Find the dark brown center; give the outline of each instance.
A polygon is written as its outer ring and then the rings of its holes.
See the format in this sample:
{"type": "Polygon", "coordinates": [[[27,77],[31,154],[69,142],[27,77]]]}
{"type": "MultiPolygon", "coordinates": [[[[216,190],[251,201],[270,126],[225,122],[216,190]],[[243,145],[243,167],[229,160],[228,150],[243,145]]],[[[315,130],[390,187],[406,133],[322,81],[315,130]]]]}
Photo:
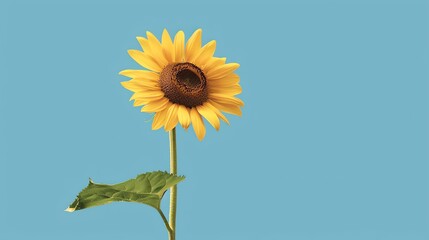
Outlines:
{"type": "Polygon", "coordinates": [[[206,84],[206,80],[205,76],[200,68],[191,63],[185,62],[187,63],[173,63],[166,66],[162,71],[160,75],[160,86],[165,95],[171,102],[179,104],[186,106],[190,108],[203,104],[208,98],[208,93],[206,84]]]}

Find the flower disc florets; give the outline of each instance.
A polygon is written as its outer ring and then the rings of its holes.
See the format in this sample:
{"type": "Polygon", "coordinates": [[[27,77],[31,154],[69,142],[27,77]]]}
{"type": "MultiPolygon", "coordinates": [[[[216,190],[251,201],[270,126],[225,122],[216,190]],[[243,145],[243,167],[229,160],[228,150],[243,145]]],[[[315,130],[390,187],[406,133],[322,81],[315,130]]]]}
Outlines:
{"type": "Polygon", "coordinates": [[[202,104],[207,101],[208,97],[206,78],[204,74],[200,68],[191,63],[186,62],[184,63],[173,63],[166,66],[161,72],[159,81],[161,89],[164,93],[166,98],[168,98],[171,102],[184,105],[190,108],[198,106],[202,104]]]}

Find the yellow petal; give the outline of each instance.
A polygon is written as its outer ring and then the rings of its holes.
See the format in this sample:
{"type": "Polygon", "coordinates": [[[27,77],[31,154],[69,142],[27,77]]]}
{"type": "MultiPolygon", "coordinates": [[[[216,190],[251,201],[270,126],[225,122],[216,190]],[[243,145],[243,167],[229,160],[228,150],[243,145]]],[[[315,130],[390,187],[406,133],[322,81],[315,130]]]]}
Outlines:
{"type": "Polygon", "coordinates": [[[147,91],[143,92],[138,92],[134,93],[132,98],[130,100],[142,98],[159,99],[164,97],[164,93],[161,91],[147,91]]]}
{"type": "Polygon", "coordinates": [[[143,79],[145,80],[136,78],[129,81],[129,82],[136,85],[139,85],[145,88],[155,88],[157,90],[161,90],[160,86],[158,81],[146,80],[147,79],[143,79]]]}
{"type": "Polygon", "coordinates": [[[244,106],[244,102],[240,99],[236,97],[224,94],[214,93],[209,93],[209,99],[212,99],[218,102],[220,102],[233,105],[244,106]]]}
{"type": "Polygon", "coordinates": [[[224,58],[212,57],[212,58],[208,60],[207,64],[206,64],[202,66],[202,70],[205,72],[207,72],[214,68],[218,67],[225,64],[226,60],[226,58],[224,58]]]}
{"type": "Polygon", "coordinates": [[[165,108],[168,104],[169,100],[167,98],[163,98],[160,100],[154,101],[149,103],[142,108],[141,111],[142,112],[158,112],[164,110],[165,108]]]}
{"type": "Polygon", "coordinates": [[[129,90],[134,92],[147,91],[161,91],[160,87],[155,82],[147,81],[137,81],[133,79],[133,80],[122,82],[121,83],[123,87],[129,90]]]}
{"type": "Polygon", "coordinates": [[[234,105],[222,103],[217,102],[212,100],[208,100],[213,106],[222,111],[228,113],[233,114],[239,116],[243,115],[242,114],[240,107],[236,105],[234,105]]]}
{"type": "Polygon", "coordinates": [[[208,107],[204,104],[196,107],[198,111],[216,130],[219,130],[220,126],[220,122],[218,117],[215,112],[211,110],[212,109],[208,107]]]}
{"type": "Polygon", "coordinates": [[[192,108],[190,112],[190,115],[194,131],[197,137],[200,141],[202,141],[204,137],[206,132],[205,128],[204,123],[201,116],[198,112],[196,108],[192,108]]]}
{"type": "Polygon", "coordinates": [[[164,110],[161,111],[156,113],[153,120],[152,125],[152,130],[156,130],[162,127],[165,123],[169,107],[169,106],[173,103],[169,102],[164,110]]]}
{"type": "Polygon", "coordinates": [[[239,94],[242,92],[242,89],[240,85],[236,84],[234,85],[225,87],[221,86],[222,87],[214,86],[210,86],[209,84],[208,91],[209,93],[213,93],[222,94],[231,95],[231,96],[239,94]]]}
{"type": "Polygon", "coordinates": [[[233,73],[219,79],[208,79],[208,84],[209,86],[218,87],[227,87],[235,85],[239,83],[240,79],[240,78],[237,74],[233,73]]]}
{"type": "Polygon", "coordinates": [[[178,104],[172,104],[169,108],[168,110],[166,122],[164,128],[166,131],[170,131],[177,125],[178,121],[178,104]]]}
{"type": "Polygon", "coordinates": [[[178,119],[180,123],[184,129],[188,129],[189,125],[190,127],[191,120],[189,115],[189,111],[188,108],[182,105],[179,105],[178,112],[178,119]]]}
{"type": "Polygon", "coordinates": [[[208,43],[202,48],[201,49],[198,55],[195,60],[195,64],[198,66],[203,66],[208,63],[208,62],[213,55],[216,49],[216,42],[217,41],[213,40],[208,43]]]}
{"type": "Polygon", "coordinates": [[[186,47],[186,61],[191,62],[193,62],[197,56],[201,48],[202,29],[197,29],[192,35],[187,42],[186,47]]]}
{"type": "Polygon", "coordinates": [[[240,66],[238,63],[228,63],[212,69],[211,70],[207,72],[207,78],[212,79],[216,79],[224,77],[232,73],[240,66]]]}
{"type": "Polygon", "coordinates": [[[157,79],[149,79],[145,78],[147,79],[141,78],[134,78],[130,80],[138,82],[144,82],[146,84],[150,84],[156,86],[160,86],[159,83],[159,74],[157,79]]]}
{"type": "Polygon", "coordinates": [[[164,56],[169,63],[175,62],[174,61],[174,55],[175,51],[174,49],[174,45],[168,32],[166,29],[164,29],[162,35],[162,47],[164,56]]]}
{"type": "Polygon", "coordinates": [[[128,69],[120,72],[119,74],[127,77],[134,78],[151,79],[158,80],[159,78],[159,74],[152,71],[144,70],[136,70],[128,69]]]}
{"type": "Polygon", "coordinates": [[[143,52],[150,52],[150,46],[149,42],[146,38],[142,37],[137,37],[137,39],[142,48],[143,52]]]}
{"type": "Polygon", "coordinates": [[[135,100],[133,104],[134,107],[136,107],[144,105],[148,103],[148,102],[141,100],[135,100]]]}
{"type": "Polygon", "coordinates": [[[162,69],[157,62],[152,59],[151,57],[144,53],[140,51],[136,50],[128,50],[129,55],[139,64],[144,67],[148,69],[156,72],[160,72],[162,69]]]}
{"type": "Polygon", "coordinates": [[[121,82],[121,85],[128,90],[135,92],[141,91],[141,90],[140,86],[130,83],[130,81],[123,81],[125,82],[121,82]]]}
{"type": "Polygon", "coordinates": [[[155,35],[148,31],[145,33],[147,34],[147,38],[151,47],[155,46],[160,48],[161,47],[161,43],[160,42],[155,35]]]}
{"type": "Polygon", "coordinates": [[[137,92],[131,97],[130,101],[132,100],[139,101],[145,104],[149,104],[148,103],[160,100],[165,97],[158,95],[147,95],[143,92],[137,92]]]}
{"type": "Polygon", "coordinates": [[[222,119],[222,120],[228,124],[230,124],[227,118],[221,113],[219,109],[218,109],[214,106],[208,101],[204,103],[204,105],[211,109],[214,113],[215,112],[218,117],[222,119]]]}
{"type": "Polygon", "coordinates": [[[184,46],[185,36],[183,31],[179,31],[175,36],[174,40],[175,52],[175,62],[183,62],[184,60],[185,55],[184,50],[185,52],[184,46]]]}
{"type": "Polygon", "coordinates": [[[161,44],[154,34],[148,31],[147,32],[148,41],[150,45],[150,55],[158,64],[161,68],[164,68],[168,63],[168,62],[165,58],[163,53],[163,49],[161,44]]]}

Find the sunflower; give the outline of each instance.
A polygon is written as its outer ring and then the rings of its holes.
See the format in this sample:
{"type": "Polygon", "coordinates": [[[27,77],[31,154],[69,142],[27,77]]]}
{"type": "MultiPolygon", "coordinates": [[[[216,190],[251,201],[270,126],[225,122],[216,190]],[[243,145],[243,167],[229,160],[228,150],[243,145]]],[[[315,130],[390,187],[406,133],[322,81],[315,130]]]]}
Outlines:
{"type": "Polygon", "coordinates": [[[171,131],[179,123],[184,129],[188,129],[191,124],[197,137],[200,141],[204,138],[206,132],[203,117],[218,131],[220,127],[220,119],[229,124],[228,120],[222,112],[241,116],[241,108],[245,103],[234,95],[241,94],[242,89],[239,83],[239,76],[234,72],[240,65],[236,63],[226,63],[226,58],[213,57],[216,47],[216,41],[211,41],[203,46],[201,42],[202,34],[201,28],[195,31],[185,44],[184,31],[178,31],[173,41],[165,28],[160,42],[151,32],[147,32],[147,38],[136,37],[143,50],[128,50],[129,55],[140,65],[147,70],[124,70],[119,73],[133,79],[120,83],[127,89],[134,92],[130,100],[134,100],[134,106],[143,106],[140,111],[154,114],[152,129],[156,130],[162,127],[167,131],[171,131]]]}

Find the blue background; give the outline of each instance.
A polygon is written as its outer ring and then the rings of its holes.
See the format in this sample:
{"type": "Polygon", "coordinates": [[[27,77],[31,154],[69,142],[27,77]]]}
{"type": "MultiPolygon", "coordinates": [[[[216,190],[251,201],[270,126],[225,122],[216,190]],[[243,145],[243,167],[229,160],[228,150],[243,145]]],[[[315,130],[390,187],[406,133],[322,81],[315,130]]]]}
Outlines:
{"type": "MultiPolygon", "coordinates": [[[[141,113],[128,100],[131,94],[118,84],[128,78],[117,75],[120,70],[139,67],[127,54],[128,49],[139,48],[135,38],[149,30],[160,36],[164,27],[173,32],[183,29],[188,37],[196,28],[203,27],[203,43],[213,39],[218,41],[216,56],[228,56],[228,61],[239,62],[244,105],[243,117],[229,116],[231,126],[223,124],[219,133],[210,127],[203,142],[199,142],[192,131],[178,130],[179,172],[187,176],[187,180],[179,185],[178,240],[294,239],[299,240],[387,239],[429,240],[429,144],[428,118],[429,102],[429,4],[423,1],[264,1],[256,3],[218,1],[206,4],[196,1],[152,3],[140,1],[73,3],[1,1],[0,9],[0,239],[168,239],[162,221],[152,208],[140,204],[117,203],[70,214],[63,211],[92,176],[95,182],[116,183],[146,171],[168,169],[168,134],[163,131],[150,131],[150,115],[141,113]]],[[[166,211],[168,196],[162,205],[166,211]]]]}

